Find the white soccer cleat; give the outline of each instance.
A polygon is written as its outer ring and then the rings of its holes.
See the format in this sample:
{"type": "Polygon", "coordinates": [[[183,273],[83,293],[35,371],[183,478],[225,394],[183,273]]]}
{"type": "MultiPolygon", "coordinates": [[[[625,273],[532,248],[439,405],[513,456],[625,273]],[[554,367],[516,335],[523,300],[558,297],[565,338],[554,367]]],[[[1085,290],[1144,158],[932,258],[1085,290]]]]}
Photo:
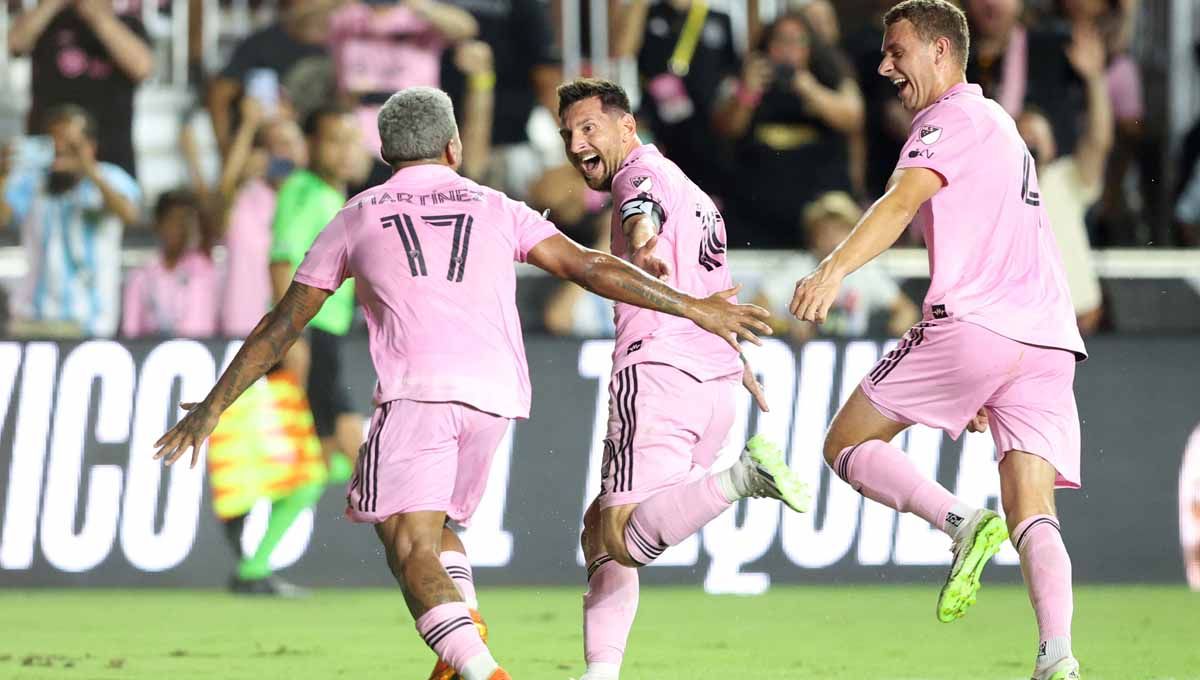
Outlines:
{"type": "Polygon", "coordinates": [[[1036,670],[1031,680],[1080,680],[1080,666],[1078,661],[1074,657],[1068,656],[1040,671],[1036,670]]]}
{"type": "Polygon", "coordinates": [[[810,488],[788,465],[780,448],[759,434],[749,440],[739,459],[731,469],[731,477],[740,496],[744,498],[770,498],[782,501],[796,512],[808,512],[812,502],[812,494],[810,488]]]}

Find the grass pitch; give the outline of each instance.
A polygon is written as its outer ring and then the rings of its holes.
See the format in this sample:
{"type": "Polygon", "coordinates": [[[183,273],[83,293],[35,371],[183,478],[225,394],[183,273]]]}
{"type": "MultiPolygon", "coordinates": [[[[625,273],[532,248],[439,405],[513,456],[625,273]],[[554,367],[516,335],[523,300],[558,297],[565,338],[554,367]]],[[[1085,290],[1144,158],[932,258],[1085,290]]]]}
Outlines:
{"type": "MultiPolygon", "coordinates": [[[[236,598],[218,591],[57,591],[0,591],[0,678],[16,680],[63,678],[146,680],[202,679],[207,680],[341,678],[425,680],[434,658],[419,640],[397,590],[327,590],[301,601],[236,598]]],[[[1025,680],[1031,670],[1036,632],[1026,595],[1020,587],[985,585],[978,605],[956,624],[939,624],[934,617],[936,586],[776,587],[763,597],[707,596],[695,588],[645,588],[622,675],[623,680],[689,680],[700,678],[919,680],[934,679],[1025,680]]],[[[1179,587],[1085,587],[1076,590],[1075,648],[1087,680],[1200,680],[1200,596],[1179,587]]],[[[518,680],[564,680],[581,675],[580,588],[481,590],[482,609],[492,629],[492,651],[518,680]]]]}

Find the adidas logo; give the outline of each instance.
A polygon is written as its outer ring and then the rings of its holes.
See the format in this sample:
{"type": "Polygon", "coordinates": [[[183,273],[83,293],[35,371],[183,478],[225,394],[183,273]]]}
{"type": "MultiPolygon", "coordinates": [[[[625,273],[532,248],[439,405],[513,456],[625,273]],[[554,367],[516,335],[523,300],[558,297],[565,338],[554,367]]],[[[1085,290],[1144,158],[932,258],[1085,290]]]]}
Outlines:
{"type": "Polygon", "coordinates": [[[1045,656],[1047,652],[1047,641],[1041,641],[1039,648],[1039,652],[1038,657],[1045,656]]]}
{"type": "MultiPolygon", "coordinates": [[[[965,518],[956,514],[952,512],[947,513],[946,521],[951,525],[955,527],[960,527],[965,518]]],[[[1043,644],[1043,655],[1044,653],[1044,642],[1043,644]]]]}

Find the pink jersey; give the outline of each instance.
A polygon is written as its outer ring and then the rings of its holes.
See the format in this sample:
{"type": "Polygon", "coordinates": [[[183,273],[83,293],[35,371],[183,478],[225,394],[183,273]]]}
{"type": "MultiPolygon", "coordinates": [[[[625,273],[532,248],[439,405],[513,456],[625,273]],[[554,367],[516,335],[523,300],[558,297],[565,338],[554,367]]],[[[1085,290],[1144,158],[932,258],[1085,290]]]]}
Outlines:
{"type": "Polygon", "coordinates": [[[1061,258],[1042,201],[1034,163],[1011,118],[997,103],[983,97],[980,86],[964,83],[952,87],[942,98],[917,114],[896,168],[924,167],[939,174],[945,186],[920,208],[914,223],[923,230],[930,263],[931,283],[924,305],[925,319],[959,318],[1020,342],[1069,350],[1084,358],[1086,351],[1078,331],[1061,258]]]}
{"type": "Polygon", "coordinates": [[[253,179],[237,193],[229,217],[229,226],[224,241],[226,246],[225,279],[221,300],[220,319],[221,330],[226,336],[247,337],[269,309],[273,299],[269,268],[269,257],[272,241],[272,224],[276,203],[276,193],[273,187],[261,179],[253,179]]]}
{"type": "MultiPolygon", "coordinates": [[[[622,230],[622,214],[637,210],[658,212],[661,223],[655,254],[669,264],[672,272],[667,284],[695,297],[705,297],[733,286],[725,255],[727,240],[724,221],[709,196],[701,190],[671,161],[667,159],[651,144],[634,149],[613,179],[612,196],[614,205],[611,250],[614,255],[626,259],[631,255],[622,230]]],[[[615,306],[616,336],[613,365],[614,372],[634,363],[651,362],[671,365],[703,381],[741,373],[743,369],[737,353],[721,339],[703,330],[687,319],[617,302],[615,306]]]]}
{"type": "Polygon", "coordinates": [[[353,276],[368,327],[370,354],[379,379],[374,396],[377,404],[399,399],[428,402],[458,402],[507,418],[528,418],[531,393],[520,322],[515,300],[516,280],[514,261],[524,261],[530,250],[540,242],[559,233],[555,226],[524,205],[463,177],[443,165],[420,165],[404,168],[387,181],[352,198],[318,236],[294,276],[297,282],[331,291],[353,276]]]}
{"type": "Polygon", "coordinates": [[[122,335],[130,338],[153,335],[200,338],[212,336],[216,332],[217,309],[217,278],[212,259],[199,251],[191,251],[184,254],[172,269],[167,269],[159,257],[130,273],[125,283],[122,326],[122,335]]]}

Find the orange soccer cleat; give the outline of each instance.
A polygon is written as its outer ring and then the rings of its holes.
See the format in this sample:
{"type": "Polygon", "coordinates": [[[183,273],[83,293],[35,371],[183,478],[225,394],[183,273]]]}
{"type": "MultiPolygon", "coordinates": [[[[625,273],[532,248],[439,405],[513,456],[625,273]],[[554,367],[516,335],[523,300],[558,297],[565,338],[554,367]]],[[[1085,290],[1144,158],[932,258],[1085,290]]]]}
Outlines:
{"type": "MultiPolygon", "coordinates": [[[[428,680],[462,680],[455,670],[443,660],[439,658],[428,680]]],[[[471,609],[470,614],[482,639],[486,645],[488,641],[488,628],[480,613],[476,609],[471,609]]],[[[498,678],[494,675],[492,680],[508,680],[509,676],[505,674],[498,678]]]]}
{"type": "Polygon", "coordinates": [[[505,671],[501,668],[499,668],[490,676],[489,680],[512,680],[512,676],[505,671]]]}

